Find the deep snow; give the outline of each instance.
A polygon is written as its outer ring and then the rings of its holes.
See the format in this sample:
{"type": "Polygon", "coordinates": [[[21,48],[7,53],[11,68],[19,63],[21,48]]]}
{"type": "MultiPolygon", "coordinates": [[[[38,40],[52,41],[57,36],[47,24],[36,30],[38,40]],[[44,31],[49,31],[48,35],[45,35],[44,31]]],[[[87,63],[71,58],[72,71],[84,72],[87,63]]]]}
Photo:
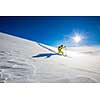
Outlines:
{"type": "Polygon", "coordinates": [[[34,42],[20,38],[2,33],[0,33],[0,82],[37,82],[35,83],[40,82],[45,83],[43,82],[58,83],[67,83],[80,82],[84,83],[93,82],[100,82],[100,49],[99,45],[98,47],[71,47],[67,48],[64,52],[68,55],[65,57],[57,54],[57,48],[51,47],[40,43],[34,42]]]}

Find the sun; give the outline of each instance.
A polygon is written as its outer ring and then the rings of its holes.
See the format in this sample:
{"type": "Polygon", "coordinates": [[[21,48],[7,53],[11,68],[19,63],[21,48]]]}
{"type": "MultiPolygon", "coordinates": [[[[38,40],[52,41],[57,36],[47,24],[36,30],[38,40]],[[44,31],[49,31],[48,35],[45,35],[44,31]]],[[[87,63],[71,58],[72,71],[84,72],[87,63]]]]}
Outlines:
{"type": "Polygon", "coordinates": [[[73,40],[77,43],[79,43],[81,40],[81,36],[77,35],[73,37],[73,40]]]}

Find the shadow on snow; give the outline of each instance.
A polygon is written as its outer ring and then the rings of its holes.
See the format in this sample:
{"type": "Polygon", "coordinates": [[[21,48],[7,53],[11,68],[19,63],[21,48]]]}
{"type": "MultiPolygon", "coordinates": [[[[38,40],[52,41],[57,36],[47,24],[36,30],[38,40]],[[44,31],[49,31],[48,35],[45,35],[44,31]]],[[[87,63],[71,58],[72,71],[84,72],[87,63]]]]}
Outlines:
{"type": "Polygon", "coordinates": [[[59,55],[61,54],[53,53],[42,53],[44,54],[39,54],[35,56],[32,56],[33,58],[44,57],[48,58],[54,55],[59,55]]]}

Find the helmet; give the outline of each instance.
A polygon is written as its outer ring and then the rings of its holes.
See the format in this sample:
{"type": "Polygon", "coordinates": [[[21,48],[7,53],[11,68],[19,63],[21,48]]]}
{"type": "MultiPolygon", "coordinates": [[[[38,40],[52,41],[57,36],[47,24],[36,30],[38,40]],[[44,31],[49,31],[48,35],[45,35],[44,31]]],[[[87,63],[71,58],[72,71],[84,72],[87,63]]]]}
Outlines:
{"type": "Polygon", "coordinates": [[[63,45],[60,46],[63,47],[63,45]]]}

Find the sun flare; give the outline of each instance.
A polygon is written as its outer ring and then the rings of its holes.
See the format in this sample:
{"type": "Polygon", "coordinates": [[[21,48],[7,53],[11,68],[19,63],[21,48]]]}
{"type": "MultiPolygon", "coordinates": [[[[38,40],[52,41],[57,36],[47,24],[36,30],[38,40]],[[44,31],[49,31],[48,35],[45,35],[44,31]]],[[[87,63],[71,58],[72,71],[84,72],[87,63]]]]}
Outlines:
{"type": "Polygon", "coordinates": [[[78,36],[74,36],[73,39],[76,43],[79,43],[81,41],[81,37],[77,35],[78,36]]]}

